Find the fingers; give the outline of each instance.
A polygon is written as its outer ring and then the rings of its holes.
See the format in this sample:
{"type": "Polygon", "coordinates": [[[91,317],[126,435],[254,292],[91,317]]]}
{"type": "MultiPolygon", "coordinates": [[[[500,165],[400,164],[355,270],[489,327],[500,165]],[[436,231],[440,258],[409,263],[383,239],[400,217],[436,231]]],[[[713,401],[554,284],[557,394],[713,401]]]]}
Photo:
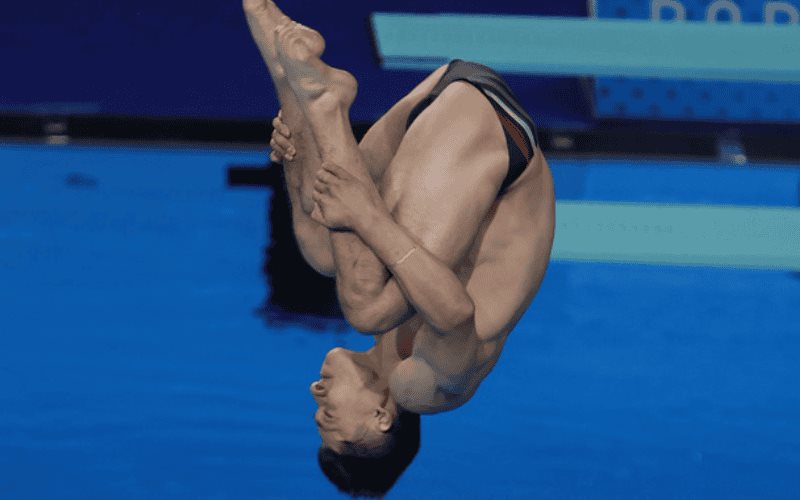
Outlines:
{"type": "Polygon", "coordinates": [[[285,150],[281,148],[281,147],[273,138],[270,142],[270,149],[271,147],[270,158],[271,160],[277,163],[282,163],[284,159],[288,159],[285,150]]]}
{"type": "Polygon", "coordinates": [[[323,162],[321,167],[320,172],[324,171],[336,179],[349,182],[360,181],[357,177],[352,174],[347,170],[340,166],[329,162],[323,162]]]}
{"type": "Polygon", "coordinates": [[[269,157],[276,163],[280,163],[285,159],[290,161],[294,160],[296,154],[296,150],[289,139],[291,133],[288,127],[282,120],[282,112],[280,109],[278,115],[272,122],[273,130],[270,145],[273,150],[269,157]]]}
{"type": "Polygon", "coordinates": [[[278,116],[273,119],[272,123],[274,131],[278,131],[282,135],[287,138],[291,138],[291,132],[288,126],[283,122],[282,118],[281,111],[279,111],[278,116]]]}
{"type": "Polygon", "coordinates": [[[329,193],[330,191],[330,186],[322,181],[318,179],[315,179],[313,186],[314,191],[322,193],[329,193]]]}
{"type": "Polygon", "coordinates": [[[342,168],[332,163],[328,162],[323,162],[321,166],[322,167],[317,175],[321,175],[321,173],[326,173],[332,176],[340,178],[344,178],[348,173],[342,168]]]}
{"type": "Polygon", "coordinates": [[[317,171],[316,176],[315,174],[315,179],[327,185],[332,183],[336,181],[337,177],[333,174],[325,169],[323,167],[317,171]]]}
{"type": "Polygon", "coordinates": [[[327,193],[316,190],[313,190],[311,195],[312,199],[316,206],[320,207],[320,210],[324,207],[329,205],[331,202],[331,195],[327,193]]]}
{"type": "Polygon", "coordinates": [[[270,145],[274,151],[276,151],[282,156],[289,160],[293,160],[297,152],[291,142],[284,137],[277,133],[274,132],[270,141],[270,145]]]}
{"type": "Polygon", "coordinates": [[[324,218],[320,204],[315,203],[310,216],[314,221],[324,226],[328,226],[327,222],[324,218]]]}

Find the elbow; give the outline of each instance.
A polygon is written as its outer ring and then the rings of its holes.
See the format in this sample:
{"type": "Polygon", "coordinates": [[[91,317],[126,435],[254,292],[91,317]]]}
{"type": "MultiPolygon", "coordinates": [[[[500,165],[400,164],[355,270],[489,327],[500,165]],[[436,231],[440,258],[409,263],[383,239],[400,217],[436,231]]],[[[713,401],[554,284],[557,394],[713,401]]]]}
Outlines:
{"type": "Polygon", "coordinates": [[[452,305],[454,306],[433,325],[434,329],[443,334],[449,334],[464,330],[466,328],[470,328],[474,325],[475,309],[474,303],[469,296],[464,299],[452,305]]]}
{"type": "Polygon", "coordinates": [[[365,335],[371,335],[376,334],[376,326],[375,322],[370,320],[371,319],[358,314],[345,314],[345,317],[348,323],[358,332],[365,335]]]}

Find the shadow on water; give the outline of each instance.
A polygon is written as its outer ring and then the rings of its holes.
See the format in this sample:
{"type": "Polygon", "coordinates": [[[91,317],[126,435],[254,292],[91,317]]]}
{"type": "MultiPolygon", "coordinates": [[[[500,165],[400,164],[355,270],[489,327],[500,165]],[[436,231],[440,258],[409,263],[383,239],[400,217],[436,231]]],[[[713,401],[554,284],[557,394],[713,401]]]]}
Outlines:
{"type": "Polygon", "coordinates": [[[267,296],[263,304],[255,312],[264,318],[268,326],[277,326],[298,325],[313,330],[343,332],[349,328],[339,306],[336,293],[335,280],[321,275],[305,262],[298,246],[292,230],[290,201],[286,190],[282,167],[272,164],[266,171],[265,182],[272,191],[272,196],[268,198],[267,222],[270,229],[269,244],[265,249],[262,269],[267,286],[267,296]]]}

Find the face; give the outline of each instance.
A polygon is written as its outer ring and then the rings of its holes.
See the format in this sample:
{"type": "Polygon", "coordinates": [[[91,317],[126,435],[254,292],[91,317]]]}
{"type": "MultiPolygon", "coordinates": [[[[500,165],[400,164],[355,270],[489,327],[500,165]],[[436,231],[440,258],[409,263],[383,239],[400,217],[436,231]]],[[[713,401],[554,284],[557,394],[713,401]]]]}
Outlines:
{"type": "Polygon", "coordinates": [[[319,407],[314,416],[320,434],[325,445],[338,453],[346,452],[349,443],[361,443],[377,439],[391,427],[396,411],[390,401],[388,385],[375,369],[366,353],[359,353],[340,348],[336,348],[329,352],[323,363],[320,375],[322,379],[311,384],[310,391],[319,407]]]}

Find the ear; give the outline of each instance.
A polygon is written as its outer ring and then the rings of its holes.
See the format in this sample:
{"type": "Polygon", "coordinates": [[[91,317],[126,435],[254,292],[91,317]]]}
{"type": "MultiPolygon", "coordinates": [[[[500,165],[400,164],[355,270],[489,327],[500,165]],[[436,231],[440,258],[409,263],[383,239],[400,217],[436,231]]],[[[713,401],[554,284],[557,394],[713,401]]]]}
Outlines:
{"type": "Polygon", "coordinates": [[[377,408],[375,411],[375,416],[377,424],[377,428],[382,432],[388,432],[391,428],[394,420],[392,415],[384,408],[377,408]]]}

